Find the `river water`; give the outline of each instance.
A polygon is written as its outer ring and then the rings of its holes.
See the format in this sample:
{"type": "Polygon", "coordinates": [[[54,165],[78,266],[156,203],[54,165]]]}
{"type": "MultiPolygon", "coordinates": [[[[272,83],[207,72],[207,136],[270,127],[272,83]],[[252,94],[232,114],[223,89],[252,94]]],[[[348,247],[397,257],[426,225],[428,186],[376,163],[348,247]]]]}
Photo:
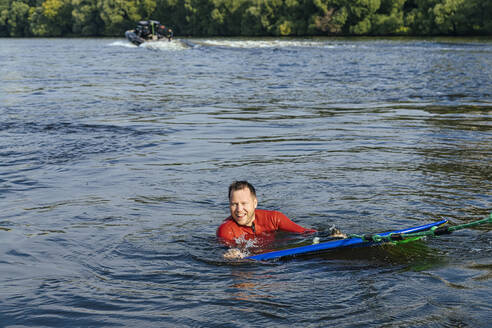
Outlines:
{"type": "MultiPolygon", "coordinates": [[[[488,39],[195,39],[136,47],[121,39],[0,39],[0,322],[2,327],[290,327],[486,327],[492,320],[492,225],[457,231],[451,235],[403,245],[334,252],[317,257],[265,263],[222,259],[226,250],[215,238],[215,229],[228,214],[227,187],[234,179],[247,179],[257,187],[260,208],[280,210],[297,223],[324,232],[334,225],[349,233],[372,233],[424,224],[445,218],[455,225],[488,217],[492,209],[492,41],[488,39]]],[[[282,235],[283,247],[302,237],[282,235]]]]}

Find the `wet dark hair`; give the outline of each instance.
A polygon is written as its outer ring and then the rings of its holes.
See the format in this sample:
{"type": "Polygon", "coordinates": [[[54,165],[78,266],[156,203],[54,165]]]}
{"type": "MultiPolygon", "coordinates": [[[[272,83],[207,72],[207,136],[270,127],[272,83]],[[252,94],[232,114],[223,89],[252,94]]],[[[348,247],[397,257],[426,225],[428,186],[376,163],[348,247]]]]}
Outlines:
{"type": "Polygon", "coordinates": [[[242,190],[246,188],[250,190],[251,194],[256,198],[256,193],[255,189],[249,182],[245,181],[233,181],[229,187],[229,200],[230,200],[232,192],[235,191],[242,190]]]}

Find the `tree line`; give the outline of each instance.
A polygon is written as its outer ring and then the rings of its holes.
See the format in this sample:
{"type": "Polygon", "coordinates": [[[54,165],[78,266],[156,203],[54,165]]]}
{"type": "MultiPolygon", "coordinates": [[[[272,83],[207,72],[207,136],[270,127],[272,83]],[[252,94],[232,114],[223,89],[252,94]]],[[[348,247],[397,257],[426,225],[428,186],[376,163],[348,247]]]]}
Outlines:
{"type": "Polygon", "coordinates": [[[492,0],[0,0],[0,36],[23,37],[40,36],[122,36],[125,30],[133,28],[138,20],[154,19],[174,29],[175,35],[190,36],[299,36],[390,35],[492,35],[492,0]]]}

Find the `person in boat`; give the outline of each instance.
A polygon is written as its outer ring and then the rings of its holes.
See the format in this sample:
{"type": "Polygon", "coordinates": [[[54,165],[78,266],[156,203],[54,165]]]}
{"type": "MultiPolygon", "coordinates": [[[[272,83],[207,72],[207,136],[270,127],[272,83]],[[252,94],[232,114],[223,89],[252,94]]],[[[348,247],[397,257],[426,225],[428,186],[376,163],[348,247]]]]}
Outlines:
{"type": "Polygon", "coordinates": [[[134,31],[137,36],[146,40],[152,38],[152,21],[140,21],[134,31]]]}
{"type": "MultiPolygon", "coordinates": [[[[258,237],[266,237],[270,236],[277,231],[283,231],[295,233],[313,233],[317,230],[305,228],[295,223],[282,213],[277,211],[257,209],[258,202],[255,189],[248,181],[234,181],[229,187],[229,200],[230,216],[217,228],[217,237],[224,243],[229,246],[237,246],[237,242],[240,238],[244,241],[258,237]]],[[[239,248],[230,248],[223,256],[227,258],[242,258],[244,255],[239,248]]]]}
{"type": "Polygon", "coordinates": [[[158,21],[152,20],[145,21],[140,21],[134,31],[137,36],[145,40],[158,40],[166,38],[171,41],[173,37],[173,31],[169,28],[162,24],[158,21]]]}
{"type": "Polygon", "coordinates": [[[164,25],[160,25],[158,29],[158,34],[159,38],[167,38],[169,42],[170,41],[173,39],[173,30],[169,28],[164,25]]]}

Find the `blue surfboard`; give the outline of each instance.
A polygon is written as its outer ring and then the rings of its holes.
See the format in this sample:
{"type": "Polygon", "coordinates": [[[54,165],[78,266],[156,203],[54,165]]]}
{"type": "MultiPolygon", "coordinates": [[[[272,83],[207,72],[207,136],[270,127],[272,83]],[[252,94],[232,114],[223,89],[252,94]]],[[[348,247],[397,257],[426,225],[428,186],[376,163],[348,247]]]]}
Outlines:
{"type": "MultiPolygon", "coordinates": [[[[319,253],[330,250],[355,247],[365,247],[380,244],[385,242],[380,242],[366,241],[360,238],[347,238],[345,239],[335,240],[316,244],[269,252],[248,257],[246,259],[259,260],[263,261],[266,260],[289,258],[301,255],[306,255],[319,253]]],[[[398,233],[400,234],[420,232],[428,230],[433,227],[437,227],[445,224],[448,220],[443,220],[441,221],[396,231],[393,231],[377,234],[381,236],[386,236],[392,233],[398,233]]]]}

